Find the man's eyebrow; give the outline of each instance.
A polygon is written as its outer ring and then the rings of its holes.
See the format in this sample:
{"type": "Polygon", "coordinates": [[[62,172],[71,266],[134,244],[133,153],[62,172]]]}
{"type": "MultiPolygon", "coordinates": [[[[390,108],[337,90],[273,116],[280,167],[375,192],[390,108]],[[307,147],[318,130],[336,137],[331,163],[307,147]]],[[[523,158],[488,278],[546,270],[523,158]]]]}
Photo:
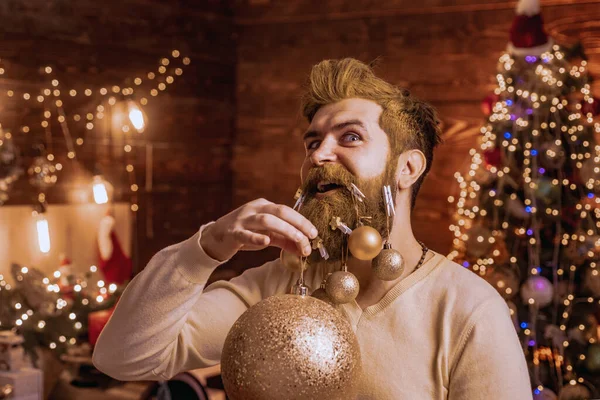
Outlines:
{"type": "MultiPolygon", "coordinates": [[[[361,127],[362,129],[366,129],[366,128],[362,121],[355,119],[347,121],[345,121],[337,124],[332,127],[332,131],[337,131],[349,126],[354,125],[361,127]]],[[[320,136],[320,132],[315,130],[310,130],[312,131],[307,131],[303,136],[303,140],[307,140],[307,139],[320,136]]]]}

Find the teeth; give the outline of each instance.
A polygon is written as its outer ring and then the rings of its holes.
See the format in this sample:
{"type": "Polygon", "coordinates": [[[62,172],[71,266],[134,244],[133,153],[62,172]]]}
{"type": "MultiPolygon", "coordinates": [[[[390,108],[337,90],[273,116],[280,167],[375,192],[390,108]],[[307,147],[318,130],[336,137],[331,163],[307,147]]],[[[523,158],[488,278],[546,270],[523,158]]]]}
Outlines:
{"type": "Polygon", "coordinates": [[[324,187],[327,185],[331,184],[331,182],[327,181],[322,181],[318,183],[317,188],[319,191],[323,191],[324,187]]]}
{"type": "Polygon", "coordinates": [[[336,183],[329,181],[320,181],[317,186],[317,190],[320,192],[324,192],[326,188],[327,185],[337,185],[336,183]]]}

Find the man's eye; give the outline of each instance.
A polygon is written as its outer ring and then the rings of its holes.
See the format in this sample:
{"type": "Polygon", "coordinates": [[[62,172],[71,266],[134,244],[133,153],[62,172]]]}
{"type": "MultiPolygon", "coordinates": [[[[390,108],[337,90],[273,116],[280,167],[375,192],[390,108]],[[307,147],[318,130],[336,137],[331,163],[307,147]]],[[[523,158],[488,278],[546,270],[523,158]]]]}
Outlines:
{"type": "Polygon", "coordinates": [[[307,144],[307,149],[314,149],[318,147],[319,141],[313,141],[307,144]]]}
{"type": "Polygon", "coordinates": [[[360,141],[361,139],[359,135],[352,133],[348,133],[350,134],[346,134],[342,137],[343,141],[350,142],[360,141]]]}

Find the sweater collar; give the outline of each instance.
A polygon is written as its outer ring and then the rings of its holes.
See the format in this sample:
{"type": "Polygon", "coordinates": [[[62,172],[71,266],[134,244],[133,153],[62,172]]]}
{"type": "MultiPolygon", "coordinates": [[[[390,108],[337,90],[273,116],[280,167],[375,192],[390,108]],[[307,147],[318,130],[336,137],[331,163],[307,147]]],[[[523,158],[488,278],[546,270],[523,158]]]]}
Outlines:
{"type": "MultiPolygon", "coordinates": [[[[362,313],[370,316],[374,315],[383,310],[407,290],[428,276],[445,258],[444,256],[431,250],[433,252],[433,256],[428,260],[418,269],[399,282],[391,289],[387,293],[378,303],[368,307],[362,311],[362,313]]],[[[359,305],[354,301],[348,305],[358,310],[361,310],[359,305]]]]}

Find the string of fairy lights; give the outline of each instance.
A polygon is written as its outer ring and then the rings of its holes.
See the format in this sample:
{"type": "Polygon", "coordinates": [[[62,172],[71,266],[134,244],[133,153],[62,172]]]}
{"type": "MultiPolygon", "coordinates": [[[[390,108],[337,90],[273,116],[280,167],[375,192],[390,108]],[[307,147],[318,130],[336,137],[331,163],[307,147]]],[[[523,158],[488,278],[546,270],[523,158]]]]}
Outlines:
{"type": "MultiPolygon", "coordinates": [[[[137,183],[133,152],[134,146],[133,136],[145,132],[148,120],[143,108],[154,98],[160,95],[183,74],[183,69],[191,63],[190,58],[182,56],[180,50],[173,50],[169,56],[161,58],[157,69],[123,81],[134,83],[126,86],[113,85],[96,88],[88,87],[83,90],[63,87],[53,68],[49,65],[41,69],[50,83],[40,88],[39,93],[25,92],[9,89],[3,92],[8,98],[23,99],[40,107],[41,111],[39,126],[45,134],[45,147],[42,156],[36,158],[28,170],[30,182],[38,191],[38,205],[33,212],[36,223],[39,249],[43,253],[49,253],[51,246],[50,231],[48,221],[44,215],[47,205],[45,192],[57,182],[57,176],[64,167],[57,159],[76,160],[78,152],[86,143],[85,134],[100,128],[100,122],[109,115],[112,119],[108,124],[112,135],[113,123],[117,122],[123,138],[123,170],[126,174],[131,210],[134,214],[139,210],[138,193],[140,187],[137,183]],[[65,96],[71,100],[98,99],[88,110],[70,114],[65,109],[65,96]],[[53,144],[52,125],[57,123],[65,142],[66,154],[57,154],[53,144]],[[79,129],[70,129],[75,124],[79,129]],[[83,130],[79,128],[84,123],[83,130]]],[[[82,305],[100,304],[120,289],[115,283],[107,284],[101,278],[92,282],[85,279],[78,279],[72,290],[77,294],[82,305]]],[[[59,311],[69,306],[62,288],[57,282],[61,277],[61,271],[56,270],[51,278],[43,277],[42,283],[48,293],[55,296],[53,307],[59,311]]],[[[90,186],[95,204],[105,204],[111,201],[112,184],[99,174],[95,174],[90,186]]],[[[22,328],[34,319],[35,311],[17,301],[13,306],[18,315],[13,325],[22,328]]],[[[77,344],[75,335],[68,337],[62,334],[48,344],[50,349],[55,349],[61,344],[77,344]]],[[[14,139],[14,134],[5,127],[1,127],[0,146],[5,145],[14,139]]],[[[73,332],[79,331],[83,326],[76,313],[70,312],[68,316],[73,325],[73,332]]],[[[31,271],[24,265],[16,274],[16,279],[22,282],[31,271]]],[[[11,286],[0,274],[0,290],[13,290],[11,286]]],[[[34,328],[42,332],[48,324],[40,317],[34,328]]],[[[17,130],[25,135],[37,127],[22,125],[17,130]]],[[[11,176],[1,183],[9,186],[17,177],[11,176]]],[[[93,264],[89,269],[90,276],[94,275],[99,269],[93,264]]],[[[7,69],[0,66],[0,75],[6,74],[7,69]]]]}
{"type": "MultiPolygon", "coordinates": [[[[107,286],[101,278],[92,284],[86,280],[79,280],[73,287],[73,291],[79,294],[86,290],[90,285],[96,286],[91,293],[92,294],[81,296],[80,302],[84,306],[90,305],[90,300],[98,304],[103,303],[107,298],[118,290],[118,286],[112,283],[107,286]]],[[[61,272],[57,270],[53,274],[53,278],[43,277],[42,282],[48,293],[55,294],[53,297],[54,301],[53,308],[49,313],[59,312],[64,308],[68,307],[69,302],[63,298],[61,288],[58,281],[61,277],[61,272]]],[[[17,313],[22,312],[22,314],[15,319],[14,324],[16,327],[23,328],[31,321],[36,319],[36,313],[30,308],[24,310],[25,304],[16,301],[13,306],[17,313]]],[[[55,350],[59,344],[67,344],[74,345],[78,342],[75,336],[68,337],[61,334],[48,343],[48,348],[55,350]]],[[[78,320],[78,315],[74,312],[70,312],[68,318],[72,324],[72,333],[75,334],[83,328],[83,323],[78,320]]],[[[41,317],[37,319],[33,328],[38,331],[45,331],[47,318],[41,317]]],[[[16,277],[18,281],[22,281],[26,275],[30,272],[28,267],[22,266],[16,277]]],[[[5,281],[2,275],[0,275],[0,290],[11,290],[11,285],[5,281]]],[[[96,266],[90,266],[90,273],[96,273],[98,270],[96,266]]]]}
{"type": "MultiPolygon", "coordinates": [[[[594,103],[587,77],[587,62],[582,59],[578,65],[569,66],[565,59],[565,54],[557,44],[551,49],[538,57],[526,56],[525,62],[538,65],[531,69],[535,75],[523,80],[513,79],[511,72],[517,61],[511,54],[505,53],[499,59],[495,102],[492,107],[487,124],[482,127],[478,147],[470,150],[470,166],[466,177],[457,171],[455,177],[459,186],[459,194],[448,198],[449,203],[455,205],[455,222],[449,227],[454,236],[453,249],[449,256],[482,276],[495,267],[507,262],[514,271],[518,271],[517,258],[498,245],[509,230],[527,243],[529,276],[537,276],[543,271],[540,261],[541,245],[539,221],[543,217],[556,221],[557,237],[552,263],[554,282],[566,275],[568,279],[566,298],[561,303],[566,307],[558,317],[559,333],[554,333],[558,339],[554,348],[536,346],[536,325],[538,306],[534,295],[522,299],[530,305],[530,321],[517,322],[516,326],[524,335],[524,347],[532,348],[534,366],[539,366],[541,361],[549,362],[562,383],[562,366],[566,362],[563,350],[571,344],[565,332],[574,306],[583,303],[595,303],[595,297],[575,298],[575,275],[578,269],[577,263],[562,266],[559,261],[559,246],[568,247],[592,240],[594,247],[600,247],[600,198],[593,192],[600,187],[600,146],[587,138],[590,133],[600,134],[600,124],[594,121],[592,112],[584,112],[584,105],[594,103]],[[582,200],[574,207],[582,230],[570,234],[559,229],[562,209],[561,186],[582,200]],[[584,186],[563,175],[562,168],[555,168],[556,177],[548,178],[550,166],[558,166],[565,161],[564,147],[569,149],[571,163],[579,170],[584,186]],[[580,93],[571,100],[563,99],[564,85],[567,80],[581,83],[580,93]],[[515,193],[506,194],[506,187],[517,186],[511,177],[517,174],[522,176],[524,200],[520,200],[515,193]],[[492,250],[469,262],[465,256],[468,246],[482,246],[492,250]],[[499,165],[485,162],[483,154],[489,154],[498,148],[498,142],[505,161],[499,165]],[[550,196],[558,196],[558,203],[545,205],[540,199],[540,193],[550,196]],[[521,215],[524,226],[513,226],[508,221],[511,216],[521,215]],[[490,230],[481,229],[478,222],[484,219],[492,221],[490,230]],[[513,125],[501,133],[496,129],[499,124],[513,125]],[[481,189],[495,180],[499,183],[494,187],[481,189]]],[[[500,293],[510,297],[520,288],[503,278],[493,282],[500,293]]],[[[578,256],[596,260],[599,253],[592,248],[578,256]]],[[[589,266],[593,277],[598,275],[597,262],[591,262],[589,266]]],[[[582,377],[573,376],[568,382],[572,385],[585,382],[582,377]]],[[[516,318],[516,307],[509,302],[511,314],[516,318]]],[[[589,327],[581,323],[577,328],[583,332],[589,327]]],[[[538,392],[544,389],[537,375],[538,392]]],[[[564,367],[572,374],[574,368],[569,364],[564,367]]],[[[586,354],[579,354],[579,360],[585,360],[586,354]]],[[[592,336],[589,343],[595,343],[596,339],[592,336]]]]}

